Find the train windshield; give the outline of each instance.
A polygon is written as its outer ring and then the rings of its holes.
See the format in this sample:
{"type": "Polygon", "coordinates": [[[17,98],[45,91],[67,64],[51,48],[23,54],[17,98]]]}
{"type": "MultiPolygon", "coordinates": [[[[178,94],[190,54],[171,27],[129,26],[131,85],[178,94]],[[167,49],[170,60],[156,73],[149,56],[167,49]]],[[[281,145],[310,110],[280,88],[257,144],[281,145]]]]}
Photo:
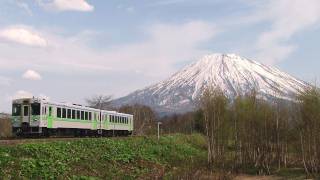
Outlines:
{"type": "Polygon", "coordinates": [[[40,115],[40,103],[32,103],[31,106],[32,115],[40,115]]]}
{"type": "Polygon", "coordinates": [[[15,116],[20,116],[21,114],[21,104],[13,104],[12,109],[12,115],[15,116]]]}

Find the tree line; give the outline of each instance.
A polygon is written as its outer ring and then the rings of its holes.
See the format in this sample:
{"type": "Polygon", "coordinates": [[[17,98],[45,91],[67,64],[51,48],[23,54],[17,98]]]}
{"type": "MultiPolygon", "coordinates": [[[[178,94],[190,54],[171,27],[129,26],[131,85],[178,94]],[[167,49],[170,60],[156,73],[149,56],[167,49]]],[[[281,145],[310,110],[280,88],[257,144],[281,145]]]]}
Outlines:
{"type": "Polygon", "coordinates": [[[205,126],[205,134],[207,138],[208,146],[208,163],[210,167],[224,169],[235,172],[241,172],[249,169],[254,170],[259,174],[271,174],[284,168],[293,167],[303,168],[305,172],[308,176],[315,176],[319,174],[320,168],[320,90],[314,87],[301,92],[294,101],[287,101],[274,98],[271,102],[260,98],[255,90],[248,94],[236,97],[231,103],[224,93],[219,88],[207,88],[200,99],[199,107],[201,111],[205,126]]]}

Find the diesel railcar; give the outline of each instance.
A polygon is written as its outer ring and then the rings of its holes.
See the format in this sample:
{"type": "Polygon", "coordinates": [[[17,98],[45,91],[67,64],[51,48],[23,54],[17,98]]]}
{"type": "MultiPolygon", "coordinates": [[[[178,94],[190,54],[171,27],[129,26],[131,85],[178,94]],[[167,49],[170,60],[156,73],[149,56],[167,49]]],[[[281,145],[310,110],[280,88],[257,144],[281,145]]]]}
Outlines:
{"type": "Polygon", "coordinates": [[[63,103],[56,103],[43,99],[34,97],[32,98],[13,99],[12,106],[12,121],[13,133],[19,136],[73,136],[113,136],[130,135],[133,130],[133,115],[121,113],[114,111],[106,111],[75,104],[63,103]]]}

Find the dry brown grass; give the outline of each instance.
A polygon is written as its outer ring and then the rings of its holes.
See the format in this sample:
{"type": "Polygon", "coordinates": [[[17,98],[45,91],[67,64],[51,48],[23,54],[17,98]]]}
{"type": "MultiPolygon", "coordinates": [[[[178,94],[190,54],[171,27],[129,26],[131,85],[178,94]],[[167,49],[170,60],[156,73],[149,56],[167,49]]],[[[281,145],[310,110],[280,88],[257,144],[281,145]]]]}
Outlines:
{"type": "Polygon", "coordinates": [[[2,118],[4,119],[0,119],[0,137],[8,137],[12,136],[12,128],[10,119],[6,118],[2,118]]]}

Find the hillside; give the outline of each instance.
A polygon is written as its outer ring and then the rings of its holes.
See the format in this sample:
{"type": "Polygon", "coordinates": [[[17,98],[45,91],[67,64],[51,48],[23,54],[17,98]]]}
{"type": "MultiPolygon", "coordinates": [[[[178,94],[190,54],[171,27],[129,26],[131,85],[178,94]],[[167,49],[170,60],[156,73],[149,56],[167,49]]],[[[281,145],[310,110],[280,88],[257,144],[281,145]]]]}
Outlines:
{"type": "Polygon", "coordinates": [[[253,89],[256,89],[260,98],[271,99],[274,97],[286,100],[291,100],[298,93],[308,86],[308,84],[283,72],[276,68],[264,65],[260,63],[232,54],[211,54],[203,57],[182,69],[167,79],[148,87],[134,92],[124,97],[118,99],[114,101],[114,104],[118,106],[120,105],[137,103],[151,106],[159,112],[184,112],[193,110],[199,97],[207,86],[220,87],[230,99],[233,99],[235,96],[248,93],[253,89]]]}

